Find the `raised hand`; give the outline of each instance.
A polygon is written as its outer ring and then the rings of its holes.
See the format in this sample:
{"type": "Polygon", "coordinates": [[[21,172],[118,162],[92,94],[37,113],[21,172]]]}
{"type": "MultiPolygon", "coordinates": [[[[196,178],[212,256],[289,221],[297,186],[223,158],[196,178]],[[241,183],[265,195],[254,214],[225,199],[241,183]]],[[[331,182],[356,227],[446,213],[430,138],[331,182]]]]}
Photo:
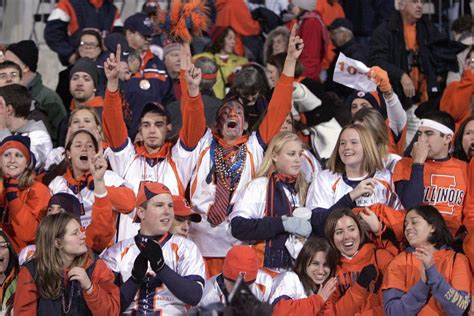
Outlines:
{"type": "Polygon", "coordinates": [[[326,301],[327,301],[332,294],[333,294],[336,289],[337,285],[337,280],[334,276],[333,278],[328,279],[326,283],[322,286],[320,287],[317,294],[321,296],[325,302],[326,301]]]}
{"type": "Polygon", "coordinates": [[[146,257],[141,253],[136,257],[132,270],[131,275],[133,279],[136,283],[140,283],[144,280],[148,267],[148,261],[146,257]]]}
{"type": "Polygon", "coordinates": [[[162,250],[160,245],[156,242],[152,240],[148,240],[148,241],[143,249],[140,249],[142,254],[146,257],[149,262],[152,269],[155,273],[157,273],[162,270],[165,265],[165,261],[164,259],[162,250]]]}
{"type": "Polygon", "coordinates": [[[93,177],[95,182],[99,181],[103,181],[105,173],[107,169],[107,163],[105,159],[102,154],[103,153],[98,153],[92,157],[90,164],[90,171],[93,177]]]}
{"type": "Polygon", "coordinates": [[[2,129],[6,128],[6,123],[7,111],[6,107],[7,107],[6,103],[3,97],[1,95],[0,98],[0,129],[2,129]]]}
{"type": "Polygon", "coordinates": [[[377,66],[371,67],[368,73],[370,79],[375,83],[376,83],[382,93],[392,93],[393,91],[389,79],[387,72],[381,68],[377,66]]]}
{"type": "Polygon", "coordinates": [[[368,225],[371,231],[375,234],[379,233],[382,227],[382,225],[375,213],[367,207],[363,211],[359,213],[360,218],[368,225]]]}
{"type": "Polygon", "coordinates": [[[411,155],[412,158],[414,163],[423,164],[426,160],[428,156],[430,148],[428,143],[424,143],[420,142],[416,141],[418,142],[415,142],[412,148],[411,155]]]}
{"type": "Polygon", "coordinates": [[[110,53],[108,58],[107,59],[104,63],[104,71],[107,78],[107,89],[112,92],[117,90],[118,89],[119,67],[121,52],[121,47],[119,43],[117,46],[116,53],[110,53]]]}
{"type": "Polygon", "coordinates": [[[180,51],[180,69],[183,70],[187,71],[192,62],[191,59],[191,53],[190,44],[185,42],[181,44],[180,51]]]}
{"type": "Polygon", "coordinates": [[[434,261],[433,254],[435,250],[433,246],[429,245],[430,246],[422,246],[416,247],[414,254],[417,258],[421,260],[425,269],[425,270],[430,268],[430,267],[434,265],[434,261]]]}
{"type": "Polygon", "coordinates": [[[92,282],[87,274],[87,273],[84,268],[80,267],[73,267],[68,273],[68,277],[70,281],[76,280],[80,283],[83,290],[90,290],[92,286],[92,282]]]}
{"type": "Polygon", "coordinates": [[[376,279],[377,275],[377,271],[374,265],[373,264],[369,264],[362,269],[358,277],[357,282],[357,283],[363,287],[368,289],[370,285],[370,283],[376,279]]]}
{"type": "Polygon", "coordinates": [[[196,67],[192,64],[190,64],[190,66],[188,70],[186,70],[186,81],[188,85],[189,95],[191,97],[195,97],[199,95],[199,87],[202,77],[201,69],[196,67]]]}
{"type": "Polygon", "coordinates": [[[292,27],[291,31],[288,46],[287,54],[287,58],[295,60],[297,60],[303,51],[304,45],[303,39],[296,35],[296,30],[297,26],[296,24],[292,27]]]}

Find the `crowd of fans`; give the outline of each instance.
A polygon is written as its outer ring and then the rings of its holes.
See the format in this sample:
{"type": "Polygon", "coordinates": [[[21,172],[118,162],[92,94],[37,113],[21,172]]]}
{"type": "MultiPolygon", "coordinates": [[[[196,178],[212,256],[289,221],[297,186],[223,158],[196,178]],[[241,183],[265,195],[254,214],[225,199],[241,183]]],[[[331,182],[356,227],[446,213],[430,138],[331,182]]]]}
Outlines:
{"type": "Polygon", "coordinates": [[[56,91],[44,86],[38,69],[38,47],[31,39],[9,44],[0,56],[0,311],[8,315],[325,315],[474,315],[474,159],[474,97],[473,19],[471,14],[461,16],[452,24],[452,34],[442,34],[423,14],[423,0],[370,1],[356,0],[146,0],[141,11],[123,20],[112,0],[59,0],[47,22],[43,37],[65,67],[60,73],[56,91]],[[181,18],[189,30],[197,25],[185,8],[187,4],[210,24],[188,40],[174,35],[170,26],[181,18]],[[364,63],[369,71],[348,67],[340,60],[345,57],[364,63]],[[374,91],[353,89],[355,81],[366,81],[374,86],[374,91]],[[347,72],[349,83],[336,79],[336,74],[347,72]]]}

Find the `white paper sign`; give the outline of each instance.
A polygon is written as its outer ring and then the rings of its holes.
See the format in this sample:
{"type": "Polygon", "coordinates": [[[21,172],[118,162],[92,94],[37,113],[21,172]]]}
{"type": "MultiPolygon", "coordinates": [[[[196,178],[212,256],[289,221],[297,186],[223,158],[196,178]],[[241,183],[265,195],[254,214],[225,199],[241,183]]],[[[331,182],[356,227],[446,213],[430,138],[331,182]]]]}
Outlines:
{"type": "Polygon", "coordinates": [[[354,59],[349,58],[342,53],[340,53],[335,68],[333,77],[333,81],[341,84],[353,89],[365,92],[369,92],[377,90],[377,85],[368,78],[367,74],[370,69],[366,65],[359,61],[354,59]]]}

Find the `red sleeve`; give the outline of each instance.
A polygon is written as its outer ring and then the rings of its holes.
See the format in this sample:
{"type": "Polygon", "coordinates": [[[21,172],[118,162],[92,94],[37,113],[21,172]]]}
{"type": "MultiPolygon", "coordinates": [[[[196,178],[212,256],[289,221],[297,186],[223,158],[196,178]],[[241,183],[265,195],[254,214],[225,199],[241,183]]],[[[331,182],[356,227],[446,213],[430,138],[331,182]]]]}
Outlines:
{"type": "Polygon", "coordinates": [[[92,216],[90,225],[86,229],[85,233],[87,246],[94,250],[95,252],[100,253],[107,247],[114,237],[115,231],[115,221],[113,216],[112,207],[108,196],[101,198],[95,197],[92,209],[92,216]]]}
{"type": "MultiPolygon", "coordinates": [[[[468,165],[468,177],[469,181],[468,186],[466,197],[464,199],[465,201],[463,209],[463,224],[466,228],[470,234],[474,234],[474,159],[471,159],[468,165]]],[[[474,246],[473,249],[474,252],[474,246]]],[[[474,261],[473,264],[474,266],[474,261]]]]}
{"type": "Polygon", "coordinates": [[[311,295],[310,297],[302,299],[294,299],[280,300],[274,307],[272,315],[275,316],[286,316],[295,315],[293,316],[302,315],[317,315],[321,310],[324,307],[325,303],[320,295],[311,295]]]}
{"type": "Polygon", "coordinates": [[[217,15],[215,25],[218,26],[231,26],[235,32],[243,36],[249,36],[258,35],[261,31],[259,22],[253,19],[249,10],[243,1],[216,0],[217,15]]]}
{"type": "Polygon", "coordinates": [[[204,105],[200,94],[195,97],[190,97],[189,94],[187,85],[183,69],[180,72],[180,83],[182,90],[181,106],[182,120],[182,127],[180,131],[180,140],[185,148],[192,149],[196,146],[206,130],[206,122],[205,118],[204,105]]]}
{"type": "Polygon", "coordinates": [[[92,275],[93,291],[89,294],[84,291],[84,298],[89,309],[93,315],[119,315],[120,307],[120,294],[119,289],[114,282],[115,278],[113,273],[108,268],[103,260],[99,259],[96,264],[92,275]]]}
{"type": "Polygon", "coordinates": [[[354,315],[358,312],[359,308],[365,304],[369,295],[368,290],[363,287],[356,282],[350,286],[350,287],[342,297],[338,288],[332,297],[332,301],[335,308],[335,315],[354,315]]]}
{"type": "Polygon", "coordinates": [[[319,74],[321,70],[321,62],[324,56],[322,56],[323,51],[322,46],[324,44],[323,37],[323,32],[321,23],[317,19],[313,18],[309,18],[304,20],[300,27],[298,34],[304,41],[304,48],[299,60],[304,67],[303,77],[304,76],[314,80],[319,80],[319,74]]]}
{"type": "Polygon", "coordinates": [[[452,287],[459,291],[464,291],[469,293],[471,289],[471,284],[472,274],[469,262],[466,256],[462,254],[455,255],[455,258],[453,264],[453,271],[457,271],[454,274],[453,272],[451,280],[448,281],[452,287]]]}
{"type": "Polygon", "coordinates": [[[269,144],[274,135],[275,135],[279,132],[284,121],[289,112],[291,111],[293,86],[294,77],[289,77],[283,74],[282,74],[277,83],[269,104],[267,113],[259,127],[259,134],[265,144],[269,144]]]}
{"type": "Polygon", "coordinates": [[[393,180],[395,183],[399,181],[404,181],[402,180],[408,181],[410,180],[412,164],[412,160],[411,158],[407,158],[405,157],[396,163],[395,168],[393,175],[393,180]]]}
{"type": "MultiPolygon", "coordinates": [[[[369,209],[373,211],[381,222],[388,228],[392,230],[395,234],[398,241],[402,240],[404,236],[403,232],[404,226],[403,228],[406,212],[403,210],[396,210],[390,207],[380,203],[377,203],[370,206],[369,205],[369,209]]],[[[353,213],[357,215],[364,210],[361,206],[353,209],[353,213]]]]}
{"type": "Polygon", "coordinates": [[[450,113],[456,121],[456,132],[461,123],[471,115],[471,98],[474,93],[474,75],[470,69],[464,71],[461,81],[454,81],[447,86],[440,101],[440,110],[450,113]]]}
{"type": "Polygon", "coordinates": [[[120,148],[125,144],[128,138],[127,128],[125,122],[123,118],[122,103],[122,98],[119,91],[111,92],[108,89],[105,96],[102,117],[103,130],[108,143],[112,149],[120,148]]]}
{"type": "Polygon", "coordinates": [[[120,213],[127,214],[133,211],[135,207],[135,196],[134,191],[127,187],[119,187],[107,186],[107,191],[110,202],[115,209],[120,213]]]}
{"type": "Polygon", "coordinates": [[[17,279],[16,291],[15,295],[14,304],[14,315],[37,315],[37,310],[38,292],[34,281],[30,273],[26,267],[21,267],[17,279]]]}
{"type": "MultiPolygon", "coordinates": [[[[8,202],[8,206],[10,210],[11,223],[17,239],[21,240],[27,244],[32,242],[35,240],[37,228],[41,219],[45,214],[50,196],[50,192],[46,186],[38,182],[34,182],[30,189],[25,192],[25,196],[18,191],[18,197],[8,202]]],[[[8,188],[6,192],[11,192],[11,190],[19,190],[16,188],[8,188]]]]}

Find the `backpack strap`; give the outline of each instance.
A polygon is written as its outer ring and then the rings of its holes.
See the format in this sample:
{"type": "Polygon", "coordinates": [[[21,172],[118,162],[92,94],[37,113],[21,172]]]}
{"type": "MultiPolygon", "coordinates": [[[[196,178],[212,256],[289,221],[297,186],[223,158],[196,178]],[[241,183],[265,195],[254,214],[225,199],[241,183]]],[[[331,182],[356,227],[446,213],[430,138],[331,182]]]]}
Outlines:
{"type": "Polygon", "coordinates": [[[36,260],[37,259],[33,258],[32,259],[25,263],[24,266],[27,268],[31,275],[33,280],[36,282],[37,277],[37,273],[36,260]]]}

